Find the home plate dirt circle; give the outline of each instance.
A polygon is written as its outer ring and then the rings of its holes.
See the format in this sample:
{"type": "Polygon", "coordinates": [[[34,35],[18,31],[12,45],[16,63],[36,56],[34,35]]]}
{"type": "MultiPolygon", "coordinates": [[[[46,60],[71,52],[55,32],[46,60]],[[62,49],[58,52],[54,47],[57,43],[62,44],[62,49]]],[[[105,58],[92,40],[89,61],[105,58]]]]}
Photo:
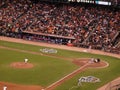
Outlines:
{"type": "Polygon", "coordinates": [[[27,69],[35,67],[34,66],[34,65],[30,63],[20,62],[14,62],[10,64],[11,67],[16,68],[20,68],[27,69]]]}
{"type": "MultiPolygon", "coordinates": [[[[101,60],[99,63],[91,63],[87,66],[89,67],[98,68],[104,68],[109,66],[110,65],[106,62],[101,60]]],[[[90,62],[90,59],[76,59],[72,61],[73,63],[79,66],[81,66],[85,65],[85,64],[90,62]]]]}

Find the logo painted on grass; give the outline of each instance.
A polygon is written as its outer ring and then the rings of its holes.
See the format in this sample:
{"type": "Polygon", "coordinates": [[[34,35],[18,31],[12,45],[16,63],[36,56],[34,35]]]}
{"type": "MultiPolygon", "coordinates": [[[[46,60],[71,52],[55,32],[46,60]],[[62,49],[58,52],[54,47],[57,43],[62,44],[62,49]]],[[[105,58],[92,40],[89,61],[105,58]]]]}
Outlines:
{"type": "Polygon", "coordinates": [[[85,76],[87,77],[82,77],[78,79],[78,86],[82,85],[82,81],[83,82],[93,83],[100,82],[100,79],[96,77],[92,76],[85,76]]]}
{"type": "Polygon", "coordinates": [[[43,48],[45,49],[40,49],[41,52],[46,53],[57,53],[57,50],[55,49],[43,48]]]}

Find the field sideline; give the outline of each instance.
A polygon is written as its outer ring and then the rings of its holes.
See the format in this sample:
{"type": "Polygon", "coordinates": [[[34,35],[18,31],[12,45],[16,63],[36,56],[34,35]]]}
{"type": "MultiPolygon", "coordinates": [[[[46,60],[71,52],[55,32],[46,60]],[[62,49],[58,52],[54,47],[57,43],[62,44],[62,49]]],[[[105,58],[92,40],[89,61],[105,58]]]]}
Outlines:
{"type": "MultiPolygon", "coordinates": [[[[62,45],[57,45],[42,43],[27,41],[19,39],[13,39],[4,37],[0,37],[0,46],[6,46],[4,47],[14,48],[22,50],[31,51],[35,52],[40,53],[40,48],[48,47],[53,48],[60,48],[56,50],[58,50],[58,53],[56,54],[58,57],[66,57],[65,59],[69,58],[73,59],[78,58],[96,58],[98,57],[103,60],[108,62],[110,65],[108,68],[98,69],[91,68],[86,70],[81,73],[78,74],[74,77],[68,80],[56,88],[55,90],[68,90],[73,86],[75,86],[79,77],[84,76],[92,75],[100,78],[102,82],[98,83],[90,84],[92,83],[84,83],[82,87],[78,87],[71,90],[89,90],[89,87],[91,87],[91,90],[95,90],[101,86],[114,79],[120,76],[119,64],[120,62],[120,56],[115,54],[107,53],[100,51],[94,50],[90,50],[86,49],[88,52],[86,53],[85,53],[83,48],[69,47],[62,45]],[[10,42],[11,42],[20,42],[25,44],[11,43],[10,42]],[[94,54],[90,54],[89,52],[93,53],[96,53],[94,54]],[[98,55],[98,53],[102,54],[104,55],[98,55]],[[70,51],[63,50],[66,49],[70,51]],[[11,41],[9,42],[5,42],[7,41],[11,41]],[[33,46],[36,45],[38,46],[33,46]],[[105,56],[108,55],[110,56],[105,56]],[[115,57],[110,57],[113,56],[115,57]],[[108,76],[109,74],[109,78],[108,76]],[[32,45],[29,45],[30,44],[32,45]],[[73,50],[75,51],[72,51],[73,50]]],[[[71,64],[71,60],[65,60],[62,58],[61,59],[52,57],[35,55],[30,54],[26,53],[23,54],[23,56],[21,52],[18,52],[4,49],[0,49],[0,54],[2,55],[4,55],[0,57],[0,60],[2,69],[0,69],[1,73],[3,70],[3,73],[5,68],[7,71],[7,68],[3,66],[5,65],[3,64],[8,65],[8,63],[13,62],[11,61],[13,60],[8,60],[8,62],[2,61],[2,59],[6,59],[11,58],[15,59],[13,61],[17,61],[16,58],[12,58],[13,54],[16,55],[17,59],[24,59],[25,56],[29,56],[32,59],[36,58],[35,60],[30,61],[36,65],[37,61],[40,65],[41,63],[41,67],[40,68],[38,64],[37,66],[42,72],[43,69],[40,69],[42,66],[42,63],[45,69],[46,70],[47,70],[48,67],[48,73],[50,73],[50,71],[56,75],[50,75],[49,77],[45,75],[44,75],[47,71],[46,72],[45,70],[43,75],[41,73],[37,73],[41,76],[43,76],[43,80],[44,81],[37,82],[37,81],[33,81],[32,79],[25,82],[24,80],[19,82],[19,79],[16,76],[16,79],[4,78],[3,79],[4,74],[0,75],[0,81],[10,82],[27,85],[41,85],[44,87],[46,87],[69,73],[78,68],[78,66],[77,66],[72,63],[71,64]],[[45,60],[41,60],[37,59],[37,57],[41,57],[45,60]],[[45,76],[48,78],[46,82],[45,80],[45,76]],[[2,57],[6,54],[7,56],[9,57],[2,57]],[[7,52],[9,54],[11,55],[7,55],[7,52]],[[50,70],[49,66],[50,67],[52,67],[50,70]],[[46,65],[43,63],[47,63],[46,65]],[[18,80],[18,81],[14,81],[14,80],[18,80]],[[52,60],[52,65],[51,63],[52,60]],[[54,68],[55,70],[52,69],[54,68]],[[48,57],[48,61],[47,59],[48,57]],[[54,77],[54,81],[53,79],[54,77]],[[58,68],[55,68],[56,67],[58,68]],[[58,74],[55,74],[56,73],[58,74]],[[32,81],[34,82],[31,82],[32,81]]],[[[30,72],[30,71],[34,69],[28,70],[30,74],[30,72]]],[[[14,75],[12,73],[12,72],[8,74],[14,75]]],[[[29,76],[28,79],[31,77],[33,77],[34,76],[29,76]]],[[[42,80],[39,76],[38,77],[38,78],[42,80]]],[[[16,69],[17,75],[18,73],[16,69]]],[[[10,68],[9,70],[11,70],[10,68]]],[[[22,70],[24,71],[26,70],[22,70]]],[[[6,71],[5,73],[7,73],[6,71]]],[[[24,73],[26,72],[22,72],[24,73]]],[[[36,72],[35,74],[37,74],[36,72]]],[[[13,76],[12,78],[14,78],[13,76]]],[[[25,76],[24,78],[26,78],[25,76]]],[[[36,79],[37,80],[37,76],[36,79]]],[[[36,69],[37,71],[37,68],[36,69]]]]}
{"type": "Polygon", "coordinates": [[[111,56],[115,57],[120,58],[120,55],[116,54],[109,53],[97,50],[90,50],[90,51],[87,49],[82,48],[72,47],[73,48],[63,45],[58,45],[54,44],[44,43],[40,42],[42,43],[30,41],[29,42],[25,40],[12,38],[4,37],[0,36],[0,40],[2,41],[6,41],[19,43],[28,44],[40,46],[48,47],[61,49],[75,51],[80,52],[84,52],[84,50],[88,50],[89,53],[96,54],[104,55],[111,56]]]}

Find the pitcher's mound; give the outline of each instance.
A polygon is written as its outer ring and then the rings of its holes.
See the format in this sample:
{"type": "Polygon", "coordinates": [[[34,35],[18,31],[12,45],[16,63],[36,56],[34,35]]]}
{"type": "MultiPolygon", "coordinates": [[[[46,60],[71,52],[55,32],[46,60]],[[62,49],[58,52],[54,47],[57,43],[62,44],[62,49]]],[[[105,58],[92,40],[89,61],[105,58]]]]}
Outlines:
{"type": "Polygon", "coordinates": [[[35,67],[34,66],[34,65],[30,63],[18,62],[14,62],[10,64],[11,67],[16,68],[21,68],[26,69],[35,67]]]}

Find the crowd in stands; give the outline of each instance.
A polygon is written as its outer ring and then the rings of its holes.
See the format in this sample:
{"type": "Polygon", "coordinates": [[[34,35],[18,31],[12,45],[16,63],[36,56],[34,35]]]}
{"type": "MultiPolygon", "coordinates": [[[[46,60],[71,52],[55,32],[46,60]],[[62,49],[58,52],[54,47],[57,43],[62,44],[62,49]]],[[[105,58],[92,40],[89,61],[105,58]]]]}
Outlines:
{"type": "Polygon", "coordinates": [[[2,32],[5,30],[9,30],[8,29],[10,30],[12,26],[12,25],[21,15],[27,11],[29,7],[29,3],[31,3],[27,0],[15,0],[11,1],[12,0],[8,1],[8,2],[4,7],[0,9],[0,23],[1,21],[0,26],[2,27],[0,27],[3,31],[2,32]]]}
{"type": "MultiPolygon", "coordinates": [[[[107,47],[111,48],[113,47],[113,43],[112,43],[116,35],[120,30],[120,11],[118,10],[115,11],[107,8],[101,7],[100,6],[96,7],[82,5],[73,5],[61,4],[41,3],[41,2],[34,4],[36,3],[31,3],[31,1],[27,0],[13,0],[12,2],[8,2],[6,6],[2,8],[0,8],[0,32],[3,33],[7,31],[8,32],[14,32],[18,33],[23,32],[43,34],[48,34],[59,36],[69,37],[73,37],[76,39],[71,41],[75,46],[79,46],[80,44],[90,46],[93,48],[97,46],[98,47],[100,47],[100,49],[104,49],[107,47]]],[[[58,41],[61,40],[61,43],[63,39],[56,40],[58,41]]],[[[36,36],[37,35],[33,35],[32,37],[36,36]]],[[[48,37],[47,39],[52,39],[48,37]]],[[[119,50],[120,52],[120,48],[119,46],[119,50]]]]}
{"type": "Polygon", "coordinates": [[[0,7],[5,4],[8,0],[0,0],[0,7]]]}

